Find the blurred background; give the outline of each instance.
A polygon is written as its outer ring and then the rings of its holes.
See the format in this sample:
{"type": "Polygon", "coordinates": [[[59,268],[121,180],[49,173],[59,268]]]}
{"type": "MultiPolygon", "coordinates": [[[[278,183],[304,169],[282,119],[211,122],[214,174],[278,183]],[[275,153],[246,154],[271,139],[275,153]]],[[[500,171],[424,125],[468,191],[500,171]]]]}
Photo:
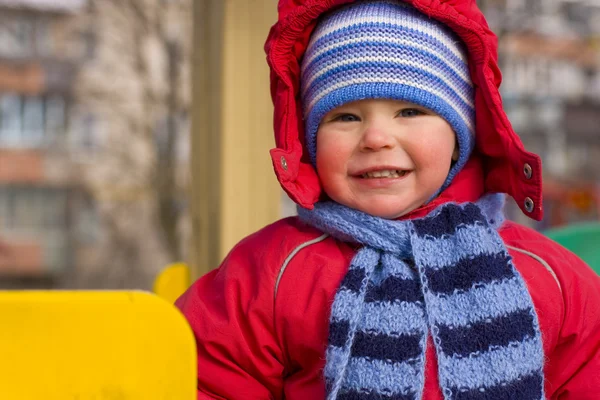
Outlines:
{"type": "MultiPolygon", "coordinates": [[[[267,152],[273,145],[268,72],[262,47],[276,14],[276,0],[0,0],[0,288],[150,289],[158,270],[173,262],[184,261],[193,266],[195,276],[214,268],[240,238],[281,217],[295,213],[293,205],[278,187],[267,152]]],[[[544,165],[546,219],[537,224],[527,220],[513,204],[508,209],[509,217],[539,230],[600,219],[600,0],[480,0],[480,4],[499,39],[505,109],[527,149],[541,155],[544,165]]]]}

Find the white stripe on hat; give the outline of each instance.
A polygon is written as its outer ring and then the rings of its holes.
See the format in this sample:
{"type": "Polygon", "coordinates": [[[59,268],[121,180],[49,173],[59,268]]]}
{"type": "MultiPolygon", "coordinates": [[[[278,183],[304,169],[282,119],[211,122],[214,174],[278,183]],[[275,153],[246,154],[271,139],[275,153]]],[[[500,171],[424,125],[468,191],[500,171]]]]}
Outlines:
{"type": "Polygon", "coordinates": [[[401,45],[413,47],[422,51],[435,54],[439,58],[447,65],[469,85],[472,87],[472,84],[469,72],[466,68],[460,68],[446,56],[441,52],[436,52],[428,46],[422,45],[415,41],[400,38],[376,36],[362,36],[358,38],[346,39],[342,41],[336,42],[320,48],[319,50],[313,53],[303,62],[308,68],[312,62],[321,55],[338,47],[341,47],[357,43],[368,42],[375,42],[379,44],[401,45]]]}
{"type": "Polygon", "coordinates": [[[394,25],[403,28],[407,28],[431,37],[443,44],[448,50],[465,63],[468,62],[466,54],[460,51],[456,43],[452,42],[449,37],[438,30],[434,30],[419,20],[415,23],[408,19],[393,18],[378,16],[363,16],[356,18],[348,18],[338,23],[325,24],[319,29],[314,32],[313,40],[312,38],[307,49],[307,53],[311,52],[311,47],[320,39],[327,35],[343,29],[349,29],[357,25],[377,23],[394,25]]]}
{"type": "MultiPolygon", "coordinates": [[[[474,107],[472,100],[469,96],[466,96],[462,89],[458,87],[455,83],[448,79],[447,76],[437,69],[431,68],[421,63],[415,62],[404,57],[400,58],[396,57],[382,56],[375,56],[373,57],[354,57],[328,65],[327,67],[320,70],[308,79],[308,81],[305,85],[302,95],[304,96],[309,89],[313,82],[326,73],[339,67],[366,62],[389,62],[399,66],[407,66],[417,68],[430,74],[438,78],[442,81],[449,87],[470,107],[474,107]]],[[[463,82],[469,87],[471,87],[470,81],[463,82]]],[[[416,86],[416,83],[411,83],[411,86],[416,86]]]]}

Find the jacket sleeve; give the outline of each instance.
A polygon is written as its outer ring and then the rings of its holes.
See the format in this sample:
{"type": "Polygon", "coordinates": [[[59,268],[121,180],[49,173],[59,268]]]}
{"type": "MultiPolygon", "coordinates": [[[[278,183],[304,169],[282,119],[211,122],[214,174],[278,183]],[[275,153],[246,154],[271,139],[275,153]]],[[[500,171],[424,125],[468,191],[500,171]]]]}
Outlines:
{"type": "Polygon", "coordinates": [[[191,326],[196,338],[198,359],[198,400],[221,399],[281,399],[283,383],[283,366],[281,362],[281,351],[276,339],[273,321],[273,304],[275,275],[265,266],[273,265],[273,260],[267,260],[267,255],[260,251],[253,251],[251,246],[242,243],[236,246],[218,269],[209,273],[197,281],[176,301],[176,305],[183,313],[191,326]]]}
{"type": "Polygon", "coordinates": [[[554,392],[552,399],[565,400],[595,400],[600,399],[600,279],[593,270],[577,257],[562,248],[560,253],[548,260],[553,266],[562,287],[562,292],[564,307],[564,317],[557,343],[551,356],[549,368],[555,376],[561,378],[554,381],[560,386],[552,388],[554,392]]]}

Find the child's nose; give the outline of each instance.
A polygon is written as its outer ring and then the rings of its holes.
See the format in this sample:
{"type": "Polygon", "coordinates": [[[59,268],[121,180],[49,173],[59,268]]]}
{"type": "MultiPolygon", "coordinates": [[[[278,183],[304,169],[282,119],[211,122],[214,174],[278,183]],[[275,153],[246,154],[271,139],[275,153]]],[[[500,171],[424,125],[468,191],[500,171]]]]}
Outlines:
{"type": "Polygon", "coordinates": [[[390,149],[394,147],[395,143],[393,135],[384,127],[380,126],[368,126],[363,133],[361,140],[361,150],[366,151],[377,151],[386,149],[390,149]]]}

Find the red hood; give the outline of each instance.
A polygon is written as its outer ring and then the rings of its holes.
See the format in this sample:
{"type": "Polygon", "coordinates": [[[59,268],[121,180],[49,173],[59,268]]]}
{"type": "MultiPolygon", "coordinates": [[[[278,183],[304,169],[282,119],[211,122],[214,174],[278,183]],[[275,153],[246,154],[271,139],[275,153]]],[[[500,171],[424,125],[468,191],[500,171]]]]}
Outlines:
{"type": "MultiPolygon", "coordinates": [[[[503,109],[499,88],[501,76],[497,61],[497,38],[489,28],[485,19],[474,0],[405,0],[423,13],[447,25],[461,37],[468,49],[471,76],[475,89],[477,152],[482,156],[484,192],[502,192],[511,195],[526,215],[539,221],[542,217],[542,165],[538,156],[525,150],[522,143],[514,131],[503,109]],[[526,199],[532,201],[534,206],[531,212],[526,211],[526,199]],[[532,174],[524,173],[526,164],[531,168],[532,174]]],[[[268,63],[271,68],[271,93],[274,104],[274,127],[276,146],[271,152],[275,172],[282,187],[295,202],[309,209],[321,198],[322,190],[318,177],[303,146],[304,138],[301,105],[299,101],[300,62],[318,17],[333,8],[356,0],[279,0],[278,8],[279,16],[278,22],[271,29],[265,48],[268,63]]]]}

